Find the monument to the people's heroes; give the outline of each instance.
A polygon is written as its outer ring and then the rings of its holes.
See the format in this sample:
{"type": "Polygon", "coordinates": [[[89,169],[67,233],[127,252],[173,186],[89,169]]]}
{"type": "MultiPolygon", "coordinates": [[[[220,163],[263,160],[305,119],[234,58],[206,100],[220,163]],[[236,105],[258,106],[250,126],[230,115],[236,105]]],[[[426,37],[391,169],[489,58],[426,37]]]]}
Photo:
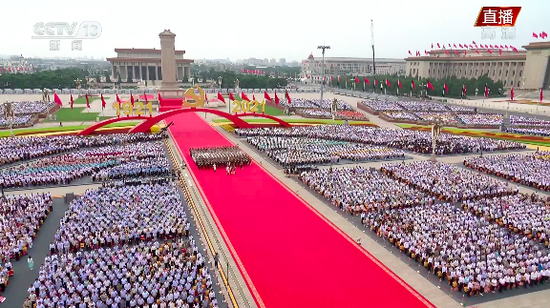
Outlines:
{"type": "Polygon", "coordinates": [[[168,29],[166,29],[159,34],[161,49],[161,68],[162,76],[161,86],[158,91],[162,96],[164,98],[184,98],[184,89],[179,89],[176,77],[176,66],[175,43],[175,37],[177,36],[168,29]]]}

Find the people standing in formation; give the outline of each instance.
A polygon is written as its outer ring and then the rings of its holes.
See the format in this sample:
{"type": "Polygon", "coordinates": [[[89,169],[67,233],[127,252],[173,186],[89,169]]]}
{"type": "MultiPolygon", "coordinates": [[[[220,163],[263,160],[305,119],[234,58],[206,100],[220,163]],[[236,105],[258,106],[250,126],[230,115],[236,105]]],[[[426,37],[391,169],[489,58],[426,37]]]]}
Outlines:
{"type": "Polygon", "coordinates": [[[189,149],[191,157],[199,169],[205,169],[218,168],[224,166],[241,167],[246,166],[251,164],[251,157],[243,151],[237,146],[225,146],[223,147],[213,147],[193,148],[189,149]]]}
{"type": "Polygon", "coordinates": [[[16,195],[0,196],[0,251],[1,255],[0,272],[0,288],[4,291],[8,284],[9,277],[14,274],[11,263],[11,259],[17,261],[23,256],[27,255],[29,250],[32,246],[37,233],[47,217],[53,209],[53,200],[49,193],[42,194],[16,195]]]}

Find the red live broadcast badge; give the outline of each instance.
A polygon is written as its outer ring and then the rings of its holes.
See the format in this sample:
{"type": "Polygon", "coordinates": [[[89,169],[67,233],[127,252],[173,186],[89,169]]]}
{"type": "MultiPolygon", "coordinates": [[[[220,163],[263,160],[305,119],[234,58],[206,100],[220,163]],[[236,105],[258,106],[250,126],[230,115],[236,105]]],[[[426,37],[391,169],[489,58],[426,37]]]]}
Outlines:
{"type": "Polygon", "coordinates": [[[493,7],[485,6],[487,7],[482,7],[477,17],[475,22],[474,27],[511,27],[515,26],[516,21],[519,14],[521,10],[521,7],[493,7]]]}

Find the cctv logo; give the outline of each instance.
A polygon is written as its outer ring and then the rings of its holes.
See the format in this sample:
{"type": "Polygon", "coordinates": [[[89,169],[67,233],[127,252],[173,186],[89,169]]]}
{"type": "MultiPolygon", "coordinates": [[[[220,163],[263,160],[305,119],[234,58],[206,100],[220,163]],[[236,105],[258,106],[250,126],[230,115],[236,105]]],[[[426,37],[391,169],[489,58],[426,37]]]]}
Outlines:
{"type": "Polygon", "coordinates": [[[102,34],[102,28],[99,22],[93,21],[87,21],[80,23],[75,22],[71,23],[65,22],[47,22],[49,23],[39,22],[34,25],[33,30],[34,35],[31,39],[96,39],[102,34]]]}

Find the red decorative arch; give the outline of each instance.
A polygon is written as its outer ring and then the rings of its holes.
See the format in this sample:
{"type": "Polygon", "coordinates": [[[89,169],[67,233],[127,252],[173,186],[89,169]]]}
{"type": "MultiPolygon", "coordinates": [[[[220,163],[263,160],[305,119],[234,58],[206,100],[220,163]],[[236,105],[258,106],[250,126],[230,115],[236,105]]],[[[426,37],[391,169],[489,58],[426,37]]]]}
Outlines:
{"type": "Polygon", "coordinates": [[[291,127],[291,124],[281,119],[274,116],[261,113],[243,113],[241,114],[236,114],[235,116],[240,118],[241,117],[245,117],[250,116],[267,118],[275,121],[284,127],[291,127]]]}
{"type": "Polygon", "coordinates": [[[78,133],[78,135],[88,135],[94,132],[98,129],[109,124],[122,121],[139,120],[149,120],[153,118],[151,117],[139,116],[128,116],[126,117],[119,117],[107,119],[97,123],[85,129],[78,133]]]}
{"type": "Polygon", "coordinates": [[[214,109],[198,108],[187,108],[183,109],[176,109],[161,113],[154,117],[148,119],[144,122],[136,126],[129,131],[129,133],[144,133],[149,131],[153,125],[167,118],[177,114],[191,112],[202,112],[211,113],[225,118],[233,122],[236,127],[241,128],[248,128],[252,127],[250,124],[236,116],[219,110],[214,109]]]}

